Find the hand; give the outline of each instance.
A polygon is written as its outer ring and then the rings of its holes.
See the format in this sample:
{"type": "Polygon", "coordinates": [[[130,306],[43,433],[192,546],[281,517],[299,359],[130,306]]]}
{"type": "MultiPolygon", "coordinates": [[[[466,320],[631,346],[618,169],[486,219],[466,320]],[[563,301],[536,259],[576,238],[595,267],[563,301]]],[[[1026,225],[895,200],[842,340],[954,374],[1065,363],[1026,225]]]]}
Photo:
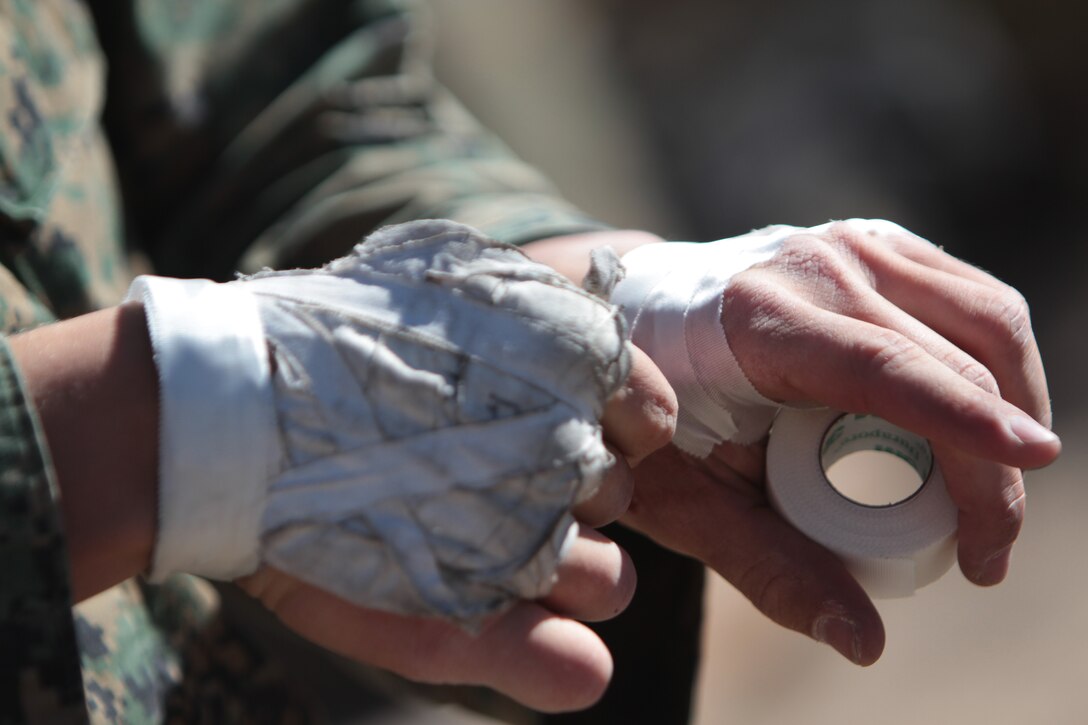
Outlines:
{"type": "Polygon", "coordinates": [[[960,509],[959,556],[964,575],[980,585],[996,584],[1006,576],[1010,549],[1023,519],[1024,490],[1019,469],[1049,465],[1060,453],[1060,442],[1050,431],[1051,411],[1045,375],[1024,299],[1013,289],[893,224],[867,230],[863,222],[846,222],[828,227],[818,235],[793,235],[774,259],[738,275],[726,292],[721,319],[735,356],[751,382],[763,395],[779,401],[814,402],[847,411],[873,413],[930,439],[947,480],[949,492],[960,509]]]}
{"type": "MultiPolygon", "coordinates": [[[[194,473],[188,457],[160,482],[163,515],[153,573],[176,569],[235,578],[301,634],[345,654],[425,681],[487,683],[535,707],[553,710],[586,706],[600,696],[611,672],[610,656],[595,634],[569,617],[600,619],[622,611],[634,587],[631,565],[612,543],[587,532],[565,547],[575,514],[589,525],[614,520],[626,506],[631,487],[629,471],[605,451],[605,444],[634,461],[671,439],[675,404],[666,383],[625,341],[617,311],[605,301],[466,227],[437,220],[381,229],[347,256],[319,270],[261,274],[227,286],[149,278],[134,285],[148,311],[164,393],[164,429],[162,450],[192,451],[198,443],[238,451],[229,417],[255,403],[248,387],[238,395],[228,376],[247,360],[257,368],[266,354],[272,367],[259,391],[269,390],[276,425],[271,443],[280,466],[265,486],[236,486],[265,494],[258,507],[242,500],[258,534],[230,552],[211,533],[237,543],[237,534],[208,524],[225,521],[221,485],[194,473]],[[212,338],[240,336],[230,314],[248,306],[260,317],[235,359],[211,353],[212,338]],[[203,401],[214,382],[229,388],[215,399],[203,401]],[[663,397],[672,409],[649,416],[663,397]],[[482,630],[474,638],[457,627],[482,630]]],[[[611,275],[601,267],[602,289],[611,275]]]]}
{"type": "Polygon", "coordinates": [[[535,709],[552,712],[590,707],[603,693],[613,671],[610,653],[595,633],[578,621],[597,621],[617,615],[627,606],[635,589],[635,572],[625,552],[590,527],[611,522],[626,510],[633,488],[631,465],[665,445],[672,436],[676,405],[670,388],[650,361],[636,349],[628,383],[610,399],[604,414],[606,444],[618,457],[596,494],[573,510],[581,525],[579,535],[558,566],[556,584],[545,598],[535,602],[524,601],[486,622],[478,634],[471,634],[443,619],[401,616],[359,607],[270,567],[238,582],[289,626],[316,643],[355,660],[386,669],[420,682],[487,685],[535,709]]]}
{"type": "Polygon", "coordinates": [[[177,570],[215,578],[238,578],[268,564],[362,606],[409,615],[432,615],[471,625],[515,600],[539,597],[548,591],[560,550],[574,523],[569,510],[594,489],[611,461],[598,426],[607,398],[621,387],[630,369],[630,354],[615,307],[517,252],[452,221],[426,220],[380,229],[344,257],[316,270],[261,273],[229,284],[141,276],[129,293],[145,305],[160,378],[161,410],[159,526],[151,574],[156,579],[177,570]]]}
{"type": "MultiPolygon", "coordinates": [[[[851,412],[872,413],[929,438],[959,510],[959,561],[965,576],[980,585],[995,584],[1004,578],[1024,513],[1024,490],[1020,469],[1050,464],[1060,452],[1059,439],[1049,432],[1050,410],[1045,377],[1023,298],[1012,289],[894,224],[856,220],[785,233],[780,248],[768,259],[734,275],[724,292],[721,319],[729,349],[756,392],[779,403],[817,403],[851,412]]],[[[660,452],[641,466],[628,522],[667,546],[703,559],[732,582],[774,621],[831,643],[848,658],[863,665],[875,661],[883,648],[883,630],[872,603],[835,558],[790,528],[768,507],[763,491],[763,444],[743,447],[725,443],[703,461],[673,449],[660,452]]]]}

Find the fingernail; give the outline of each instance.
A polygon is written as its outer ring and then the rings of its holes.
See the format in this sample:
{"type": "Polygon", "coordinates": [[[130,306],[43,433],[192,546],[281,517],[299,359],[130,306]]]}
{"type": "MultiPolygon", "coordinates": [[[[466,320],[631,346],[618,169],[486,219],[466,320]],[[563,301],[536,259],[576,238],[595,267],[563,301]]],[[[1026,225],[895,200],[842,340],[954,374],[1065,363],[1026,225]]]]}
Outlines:
{"type": "Polygon", "coordinates": [[[1030,445],[1049,444],[1059,441],[1058,436],[1031,418],[1023,415],[1018,415],[1010,418],[1009,425],[1011,432],[1024,443],[1030,445]]]}
{"type": "Polygon", "coordinates": [[[832,647],[842,655],[856,664],[860,664],[861,658],[861,638],[855,622],[837,614],[828,614],[818,617],[814,623],[812,634],[815,639],[832,647]]]}

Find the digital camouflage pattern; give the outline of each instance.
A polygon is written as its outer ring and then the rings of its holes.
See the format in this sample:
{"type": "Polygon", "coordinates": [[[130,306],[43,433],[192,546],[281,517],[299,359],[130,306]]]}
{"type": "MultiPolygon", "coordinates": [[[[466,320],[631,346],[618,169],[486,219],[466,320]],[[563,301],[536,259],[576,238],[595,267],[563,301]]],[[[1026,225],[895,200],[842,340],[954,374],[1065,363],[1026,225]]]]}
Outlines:
{"type": "MultiPolygon", "coordinates": [[[[236,269],[314,265],[340,255],[380,224],[430,217],[454,218],[512,243],[601,228],[557,196],[542,176],[516,160],[433,81],[424,19],[406,3],[385,0],[0,0],[0,325],[8,333],[117,303],[132,276],[133,261],[149,258],[159,274],[229,278],[236,269]]],[[[0,347],[0,657],[0,722],[302,722],[312,710],[283,680],[275,665],[224,624],[213,588],[193,577],[178,577],[158,588],[130,581],[71,608],[62,526],[46,449],[5,345],[0,347]]]]}
{"type": "Polygon", "coordinates": [[[81,686],[72,617],[63,535],[56,503],[56,490],[47,472],[48,465],[36,441],[39,431],[32,411],[26,403],[6,344],[0,343],[0,458],[3,462],[0,478],[0,555],[4,576],[0,592],[0,721],[9,722],[55,717],[60,721],[79,721],[82,710],[81,686]]]}

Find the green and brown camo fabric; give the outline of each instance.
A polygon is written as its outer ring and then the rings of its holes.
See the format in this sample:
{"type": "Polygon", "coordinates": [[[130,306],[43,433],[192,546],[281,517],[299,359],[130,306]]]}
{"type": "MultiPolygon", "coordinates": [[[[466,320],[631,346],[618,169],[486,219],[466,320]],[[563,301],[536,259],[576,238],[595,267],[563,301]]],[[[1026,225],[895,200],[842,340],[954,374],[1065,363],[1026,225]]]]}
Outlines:
{"type": "MultiPolygon", "coordinates": [[[[137,267],[177,276],[230,277],[236,270],[318,264],[339,255],[378,225],[419,218],[452,218],[514,243],[602,227],[562,200],[539,174],[515,159],[435,83],[429,65],[425,17],[407,3],[378,0],[0,0],[0,326],[9,333],[117,303],[137,267]]],[[[129,581],[72,608],[64,538],[48,454],[6,346],[0,341],[0,652],[0,722],[304,722],[309,705],[285,685],[276,665],[223,624],[216,591],[206,582],[182,575],[160,587],[129,581]]]]}

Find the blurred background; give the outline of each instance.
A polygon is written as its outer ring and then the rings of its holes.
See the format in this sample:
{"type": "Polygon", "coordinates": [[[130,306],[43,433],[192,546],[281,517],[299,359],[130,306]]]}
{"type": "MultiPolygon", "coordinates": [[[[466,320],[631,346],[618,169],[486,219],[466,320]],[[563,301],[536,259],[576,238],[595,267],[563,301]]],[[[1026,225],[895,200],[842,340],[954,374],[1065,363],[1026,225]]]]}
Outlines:
{"type": "Polygon", "coordinates": [[[1084,327],[1088,265],[1088,50],[1088,3],[996,0],[828,0],[822,2],[735,0],[431,0],[440,38],[437,72],[469,108],[525,158],[546,172],[583,209],[616,226],[650,229],[670,239],[707,240],[731,236],[775,222],[806,226],[851,216],[891,218],[1015,285],[1027,296],[1050,377],[1056,423],[1066,449],[1057,465],[1029,475],[1029,514],[1009,580],[995,590],[979,590],[954,573],[910,599],[879,603],[889,633],[885,656],[871,669],[856,669],[826,648],[776,628],[719,579],[709,582],[703,659],[696,700],[695,723],[1084,723],[1088,719],[1088,568],[1084,563],[1085,537],[1088,387],[1082,377],[1088,342],[1084,327]]]}

